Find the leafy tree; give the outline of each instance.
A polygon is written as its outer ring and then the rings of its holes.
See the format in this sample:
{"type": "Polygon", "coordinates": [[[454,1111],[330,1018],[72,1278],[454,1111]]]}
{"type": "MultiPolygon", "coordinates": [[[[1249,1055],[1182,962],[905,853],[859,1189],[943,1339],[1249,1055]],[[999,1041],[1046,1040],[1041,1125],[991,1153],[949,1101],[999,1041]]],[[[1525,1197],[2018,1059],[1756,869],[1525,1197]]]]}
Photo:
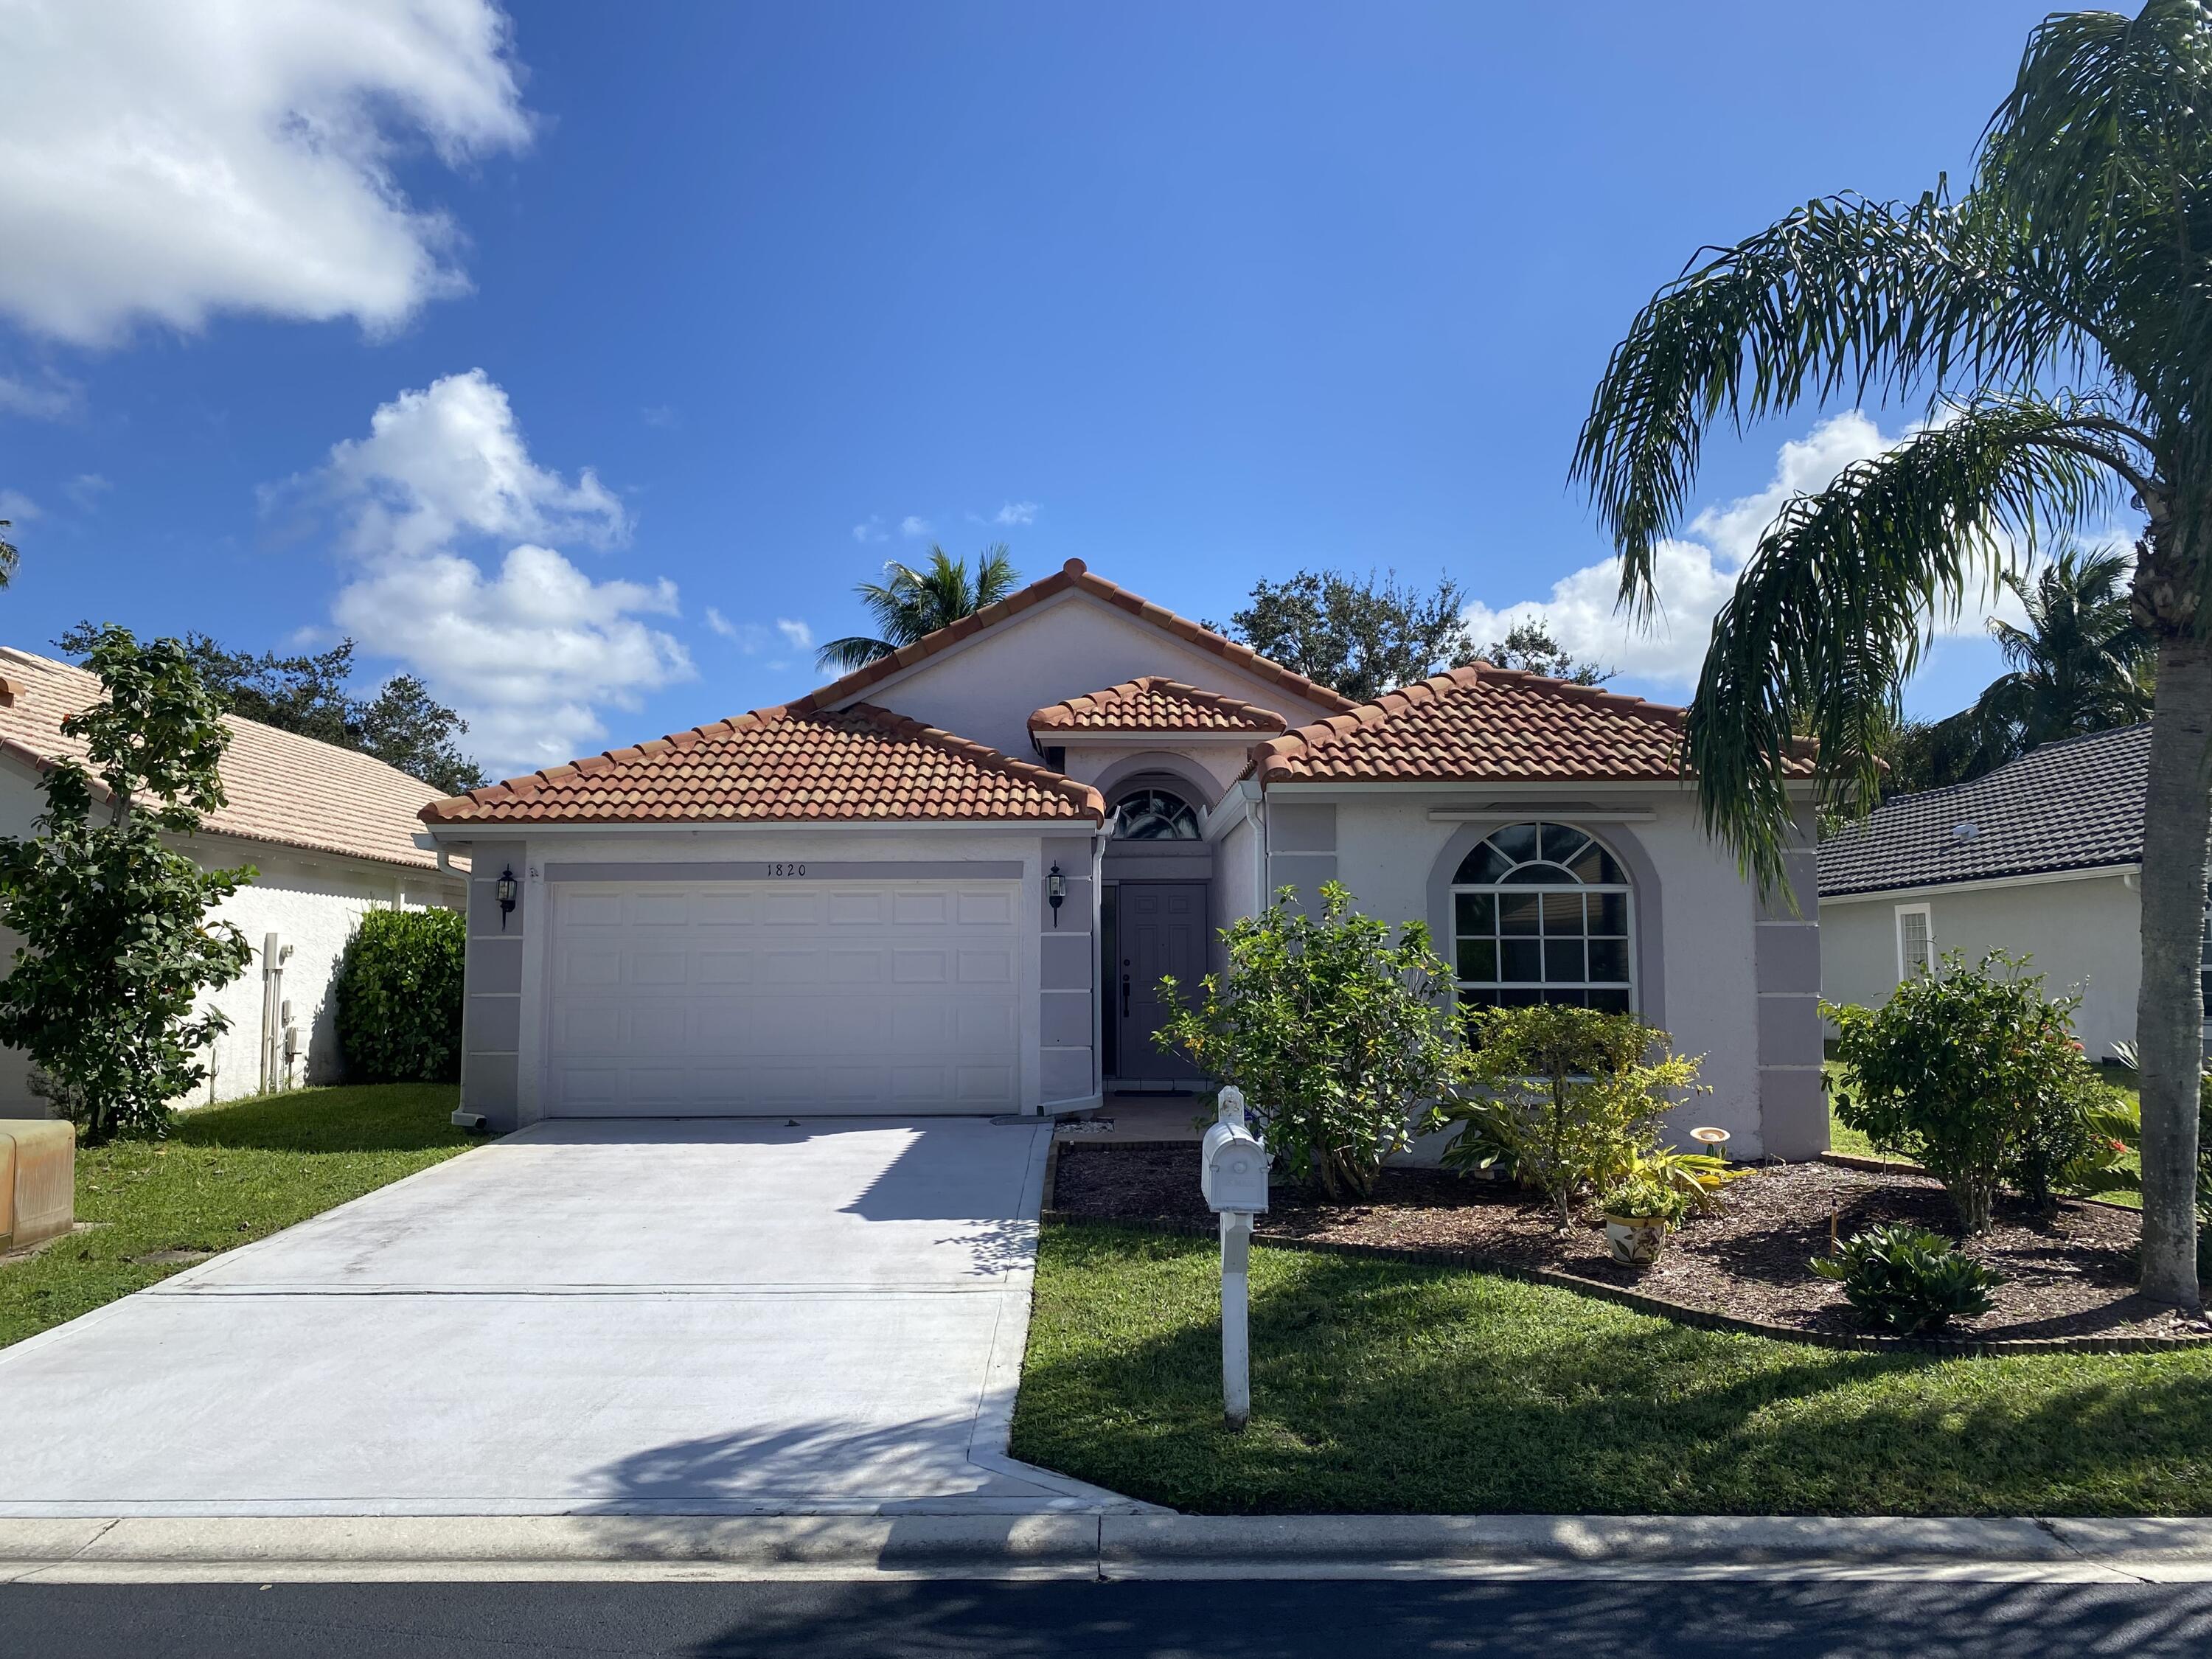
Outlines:
{"type": "MultiPolygon", "coordinates": [[[[204,633],[185,635],[185,650],[206,685],[228,714],[372,756],[452,795],[488,782],[483,769],[461,754],[453,740],[469,728],[458,712],[436,702],[416,676],[398,675],[386,682],[373,699],[357,698],[348,689],[354,674],[355,642],[349,638],[322,652],[286,656],[232,651],[204,633]]],[[[62,635],[61,647],[81,657],[99,632],[87,623],[62,635]]]]}
{"type": "Polygon", "coordinates": [[[880,636],[849,635],[826,642],[817,652],[817,666],[824,672],[850,672],[1000,600],[1014,590],[1020,579],[1004,544],[985,548],[977,556],[972,576],[964,560],[955,559],[933,544],[926,564],[919,570],[896,562],[887,564],[885,581],[860,583],[854,589],[879,629],[880,636]]]}
{"type": "Polygon", "coordinates": [[[1574,460],[1621,556],[1623,602],[1649,616],[1660,547],[1683,514],[1706,431],[1838,395],[1926,396],[1939,416],[1818,491],[1790,500],[1763,536],[1717,621],[1685,733],[1705,818],[1765,885],[1780,883],[1793,830],[1787,759],[1800,727],[1818,741],[1820,791],[1848,811],[1872,800],[1897,687],[1920,658],[1932,611],[1951,611],[2049,534],[2096,522],[2117,501],[2145,515],[2130,599],[2158,653],[2142,862],[2143,1293],[2162,1303],[2200,1306],[2195,1253],[2196,1083],[2202,1020],[2197,956],[2212,845],[2212,295],[2203,250],[2212,234],[2212,17],[2196,0],[2150,0],[2134,18],[2100,12],[2053,14],[2033,30],[2012,90],[1986,126],[1970,189],[1892,204],[1848,194],[1815,200],[1734,246],[1719,249],[1657,294],[1638,314],[1597,386],[1574,460]]]}
{"type": "Polygon", "coordinates": [[[1316,1182],[1331,1199],[1368,1194],[1386,1158],[1441,1121],[1436,1103],[1460,1075],[1466,1058],[1449,994],[1450,975],[1421,922],[1407,923],[1394,944],[1388,923],[1352,913],[1348,890],[1332,881],[1322,886],[1322,915],[1311,918],[1294,908],[1294,890],[1285,888],[1263,914],[1238,920],[1223,932],[1228,961],[1226,974],[1204,977],[1196,1004],[1186,1006],[1171,976],[1162,981],[1162,999],[1177,1010],[1154,1036],[1162,1050],[1182,1049],[1202,1072],[1243,1090],[1269,1142],[1297,1180],[1316,1182]]]}
{"type": "Polygon", "coordinates": [[[1446,576],[1427,594],[1400,584],[1394,571],[1358,578],[1342,571],[1299,571],[1284,582],[1257,581],[1247,606],[1233,613],[1227,629],[1207,623],[1273,660],[1360,702],[1472,658],[1461,614],[1467,597],[1459,585],[1446,576]]]}
{"type": "MultiPolygon", "coordinates": [[[[0,589],[9,586],[19,562],[19,553],[11,538],[4,534],[0,534],[0,589]]],[[[0,532],[12,529],[12,520],[0,519],[0,532]]]]}
{"type": "MultiPolygon", "coordinates": [[[[1628,1016],[1555,1003],[1478,1010],[1470,1015],[1473,1054],[1469,1070],[1475,1088],[1449,1109],[1449,1118],[1465,1126],[1443,1155],[1447,1166],[1486,1170],[1503,1162],[1516,1179],[1542,1193],[1553,1206],[1558,1227],[1571,1226],[1575,1202],[1620,1180],[1637,1178],[1642,1161],[1657,1150],[1663,1121],[1680,1094],[1708,1091],[1696,1081],[1700,1062],[1668,1053],[1668,1034],[1628,1016]],[[1644,1057],[1656,1048],[1662,1058],[1647,1063],[1644,1057]]],[[[1689,1200],[1679,1182],[1644,1179],[1689,1200]]]]}
{"type": "Polygon", "coordinates": [[[1839,1121],[1866,1134],[1877,1149],[1918,1162],[1943,1184],[1968,1235],[1989,1231],[1994,1198],[2001,1179],[2025,1175],[2042,1203],[2065,1166],[2090,1151],[2081,1057],[2069,1024],[2079,998],[2045,999],[2042,979],[2004,951],[1992,951],[1971,967],[1957,951],[1945,955],[1937,971],[1908,978],[1879,1010],[1823,1003],[1822,1012],[1839,1030],[1836,1055],[1845,1073],[1835,1109],[1839,1121]]]}
{"type": "Polygon", "coordinates": [[[1474,657],[1500,667],[1523,671],[1588,686],[1601,685],[1615,677],[1613,669],[1576,659],[1556,641],[1542,622],[1530,621],[1515,624],[1504,637],[1472,653],[1474,657]]]}
{"type": "Polygon", "coordinates": [[[81,1103],[85,1138],[94,1145],[121,1133],[156,1133],[167,1124],[169,1102],[186,1095],[208,1075],[198,1054],[229,1022],[214,1008],[194,1012],[199,992],[234,980],[252,959],[247,941],[232,923],[209,921],[208,909],[253,878],[252,867],[206,872],[164,838],[190,836],[226,799],[217,766],[228,738],[217,706],[180,641],[166,638],[142,647],[125,629],[105,626],[88,638],[88,662],[105,689],[105,700],[64,720],[63,731],[84,742],[87,759],[57,758],[42,780],[46,803],[35,839],[0,838],[0,922],[21,938],[9,975],[0,982],[0,1042],[24,1050],[54,1080],[57,1097],[81,1103]]]}

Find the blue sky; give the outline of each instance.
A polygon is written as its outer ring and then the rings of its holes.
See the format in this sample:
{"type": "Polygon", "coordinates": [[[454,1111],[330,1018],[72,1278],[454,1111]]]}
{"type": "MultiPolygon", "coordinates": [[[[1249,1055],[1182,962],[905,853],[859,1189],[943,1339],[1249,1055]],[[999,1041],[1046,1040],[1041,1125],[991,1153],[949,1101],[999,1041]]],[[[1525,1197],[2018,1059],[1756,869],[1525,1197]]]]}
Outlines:
{"type": "MultiPolygon", "coordinates": [[[[411,667],[472,718],[481,757],[508,771],[778,702],[817,681],[801,647],[861,624],[850,590],[890,557],[1005,540],[1030,575],[1071,557],[1190,616],[1225,617],[1256,579],[1324,563],[1456,577],[1492,615],[1542,601],[1561,635],[1624,667],[1623,688],[1679,699],[1725,580],[1787,481],[1815,484],[1918,411],[1809,410],[1711,447],[1696,499],[1708,509],[1669,570],[1670,636],[1631,637],[1605,611],[1607,548],[1565,469],[1594,380],[1637,307],[1703,242],[1735,239],[1831,189],[1903,195],[1962,172],[2044,2],[1783,5],[593,5],[292,0],[213,32],[156,0],[45,0],[0,19],[18,93],[1,112],[0,497],[24,556],[0,639],[36,648],[88,616],[257,648],[356,635],[369,679],[411,667]]],[[[1911,692],[1923,712],[1963,702],[1995,665],[1972,617],[1911,692]]]]}

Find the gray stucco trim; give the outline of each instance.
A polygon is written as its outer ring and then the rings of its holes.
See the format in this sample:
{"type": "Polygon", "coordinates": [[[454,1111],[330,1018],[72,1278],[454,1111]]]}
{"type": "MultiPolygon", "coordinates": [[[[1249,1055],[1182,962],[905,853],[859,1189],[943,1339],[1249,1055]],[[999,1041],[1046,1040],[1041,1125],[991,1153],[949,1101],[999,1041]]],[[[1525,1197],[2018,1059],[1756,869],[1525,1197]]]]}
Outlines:
{"type": "Polygon", "coordinates": [[[485,841],[475,842],[468,893],[461,1091],[462,1109],[483,1115],[489,1129],[503,1132],[518,1127],[520,1051],[524,945],[534,908],[532,884],[526,880],[526,844],[521,841],[485,841]],[[501,872],[510,866],[518,875],[518,896],[514,910],[503,917],[496,904],[495,887],[501,872]]]}
{"type": "Polygon", "coordinates": [[[1024,870],[1020,860],[799,860],[787,861],[623,861],[546,863],[543,871],[546,882],[688,882],[811,879],[951,880],[1007,880],[1021,878],[1024,870]]]}
{"type": "MultiPolygon", "coordinates": [[[[1648,1024],[1666,1027],[1662,888],[1656,866],[1642,843],[1626,827],[1616,821],[1590,825],[1565,815],[1551,819],[1582,829],[1613,852],[1628,871],[1636,939],[1636,1005],[1640,1018],[1648,1024]]],[[[1437,951],[1449,958],[1453,949],[1451,891],[1458,866],[1473,849],[1500,826],[1497,821],[1464,823],[1448,838],[1431,872],[1428,886],[1430,925],[1437,951]]]]}

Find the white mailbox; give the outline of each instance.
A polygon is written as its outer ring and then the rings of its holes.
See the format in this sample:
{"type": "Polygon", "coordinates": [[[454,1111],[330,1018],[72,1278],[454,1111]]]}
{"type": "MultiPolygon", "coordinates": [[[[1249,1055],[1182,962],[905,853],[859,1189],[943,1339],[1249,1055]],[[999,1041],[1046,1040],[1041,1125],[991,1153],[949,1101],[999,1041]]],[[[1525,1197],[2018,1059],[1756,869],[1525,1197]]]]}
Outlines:
{"type": "Polygon", "coordinates": [[[1262,1143],[1241,1124],[1218,1122],[1207,1130],[1202,1146],[1201,1191],[1211,1209],[1218,1212],[1265,1213],[1268,1207],[1268,1155],[1262,1143]]]}

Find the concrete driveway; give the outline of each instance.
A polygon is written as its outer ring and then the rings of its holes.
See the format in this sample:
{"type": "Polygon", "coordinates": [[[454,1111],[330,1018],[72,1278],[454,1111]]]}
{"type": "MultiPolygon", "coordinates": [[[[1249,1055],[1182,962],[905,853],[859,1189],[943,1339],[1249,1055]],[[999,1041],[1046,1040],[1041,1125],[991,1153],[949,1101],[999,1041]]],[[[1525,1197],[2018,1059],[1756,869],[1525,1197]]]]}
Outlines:
{"type": "Polygon", "coordinates": [[[1025,1334],[1048,1130],[971,1121],[661,1121],[543,1125],[475,1151],[0,1352],[0,1516],[787,1513],[1012,1513],[1138,1506],[1004,1455],[1025,1334]]]}

